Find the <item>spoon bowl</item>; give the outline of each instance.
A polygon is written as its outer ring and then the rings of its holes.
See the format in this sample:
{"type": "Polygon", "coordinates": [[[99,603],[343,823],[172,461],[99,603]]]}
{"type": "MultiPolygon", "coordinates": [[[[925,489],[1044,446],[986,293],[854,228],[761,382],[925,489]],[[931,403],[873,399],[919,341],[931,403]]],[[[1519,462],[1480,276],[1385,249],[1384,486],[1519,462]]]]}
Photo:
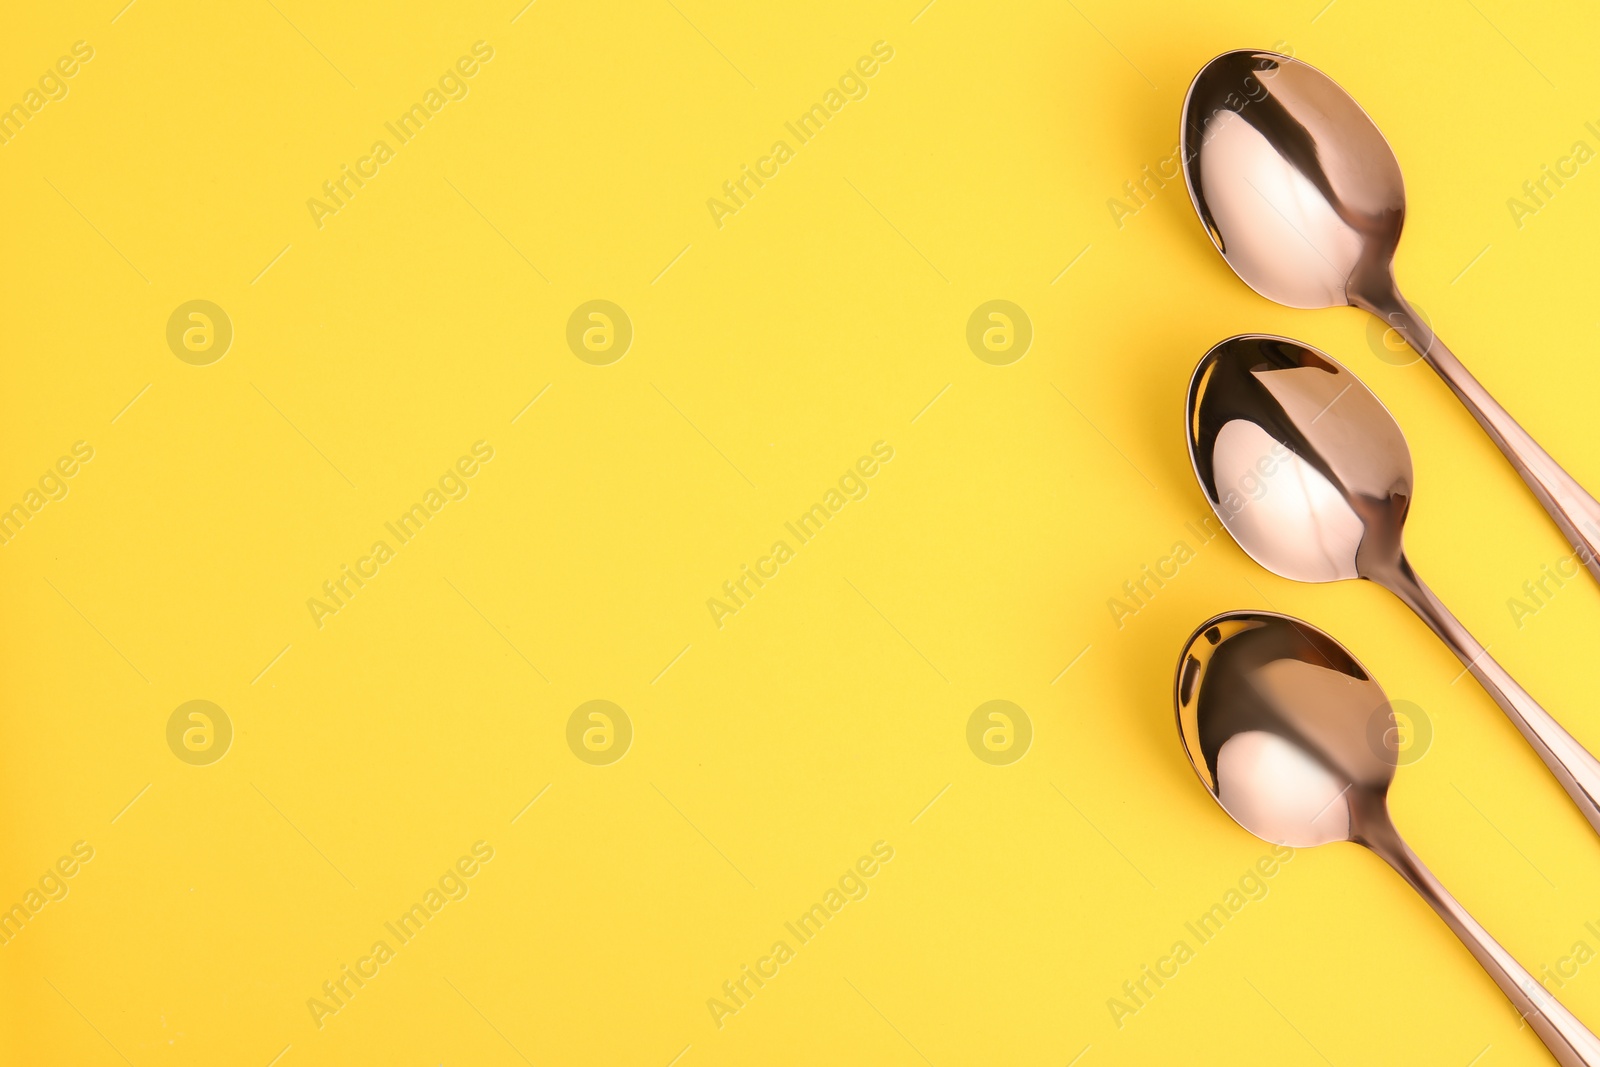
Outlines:
{"type": "Polygon", "coordinates": [[[1217,248],[1240,278],[1264,297],[1296,308],[1320,308],[1375,301],[1392,290],[1391,260],[1399,242],[1405,211],[1404,183],[1394,152],[1366,112],[1334,81],[1311,65],[1271,52],[1236,50],[1214,58],[1194,78],[1185,101],[1180,139],[1188,186],[1194,206],[1217,248]]]}
{"type": "Polygon", "coordinates": [[[1192,636],[1180,659],[1176,697],[1180,735],[1195,772],[1221,806],[1244,828],[1269,842],[1299,848],[1358,838],[1364,815],[1381,810],[1395,770],[1396,752],[1386,745],[1372,743],[1374,716],[1393,715],[1383,691],[1349,652],[1321,630],[1277,614],[1236,612],[1207,622],[1192,636]]]}
{"type": "Polygon", "coordinates": [[[1187,401],[1190,457],[1202,487],[1227,529],[1246,552],[1268,569],[1297,581],[1322,582],[1360,577],[1383,578],[1394,573],[1403,560],[1402,530],[1412,496],[1412,465],[1408,446],[1393,416],[1355,375],[1323,353],[1293,340],[1269,335],[1241,335],[1218,343],[1202,358],[1192,377],[1187,401]]]}

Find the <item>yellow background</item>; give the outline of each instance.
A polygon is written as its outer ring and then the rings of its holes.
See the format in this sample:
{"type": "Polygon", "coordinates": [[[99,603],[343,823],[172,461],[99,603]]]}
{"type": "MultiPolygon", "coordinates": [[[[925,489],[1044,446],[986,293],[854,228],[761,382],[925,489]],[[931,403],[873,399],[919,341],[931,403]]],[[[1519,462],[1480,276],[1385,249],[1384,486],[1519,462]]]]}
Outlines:
{"type": "MultiPolygon", "coordinates": [[[[1199,547],[1184,524],[1207,513],[1184,450],[1181,409],[1188,372],[1211,343],[1239,331],[1288,333],[1344,359],[1393,409],[1414,448],[1418,493],[1409,543],[1418,569],[1512,672],[1592,748],[1600,595],[1582,575],[1519,629],[1506,601],[1568,550],[1528,493],[1430,371],[1377,358],[1361,312],[1283,310],[1250,293],[1212,251],[1178,181],[1117,227],[1106,201],[1172,150],[1186,83],[1208,57],[1235,46],[1291,49],[1347,86],[1395,145],[1413,206],[1397,267],[1405,290],[1495,394],[1579,479],[1600,488],[1593,246],[1600,180],[1588,167],[1519,230],[1505,202],[1600,120],[1594,15],[1580,5],[1313,3],[739,4],[684,0],[407,5],[112,0],[14,9],[0,38],[0,103],[17,100],[79,39],[96,54],[0,154],[4,203],[0,501],[9,506],[79,439],[96,455],[0,554],[4,720],[0,905],[10,906],[80,839],[96,854],[0,953],[0,1060],[92,1065],[967,1063],[1543,1064],[1543,1050],[1443,926],[1378,860],[1351,845],[1301,853],[1137,1015],[1116,1026],[1106,1005],[1267,851],[1206,799],[1175,738],[1169,685],[1178,648],[1199,620],[1224,609],[1276,607],[1323,625],[1434,723],[1434,747],[1396,782],[1395,821],[1443,880],[1529,966],[1553,964],[1600,923],[1600,847],[1554,782],[1458,664],[1397,601],[1372,585],[1298,586],[1266,574],[1224,538],[1199,547]],[[496,457],[356,598],[318,629],[305,604],[480,438],[496,457]],[[720,630],[705,604],[879,439],[896,451],[869,486],[720,630]],[[306,1004],[479,839],[496,849],[469,887],[319,1030],[306,1004]],[[338,215],[315,226],[306,204],[479,39],[495,57],[338,215]],[[880,839],[895,859],[720,1030],[706,1005],[880,839]],[[705,204],[880,39],[895,57],[721,229],[705,204]],[[597,297],[625,308],[636,336],[621,362],[591,367],[566,347],[567,316],[597,297]],[[1036,333],[1024,359],[996,368],[967,349],[967,316],[995,297],[1023,306],[1036,333]],[[224,307],[236,333],[225,359],[191,367],[166,347],[168,315],[197,297],[224,307]],[[621,762],[590,767],[566,746],[567,717],[591,698],[617,702],[636,732],[621,762]],[[187,766],[166,745],[168,716],[194,698],[223,707],[236,734],[220,763],[187,766]],[[993,698],[1024,707],[1035,737],[1019,763],[991,767],[967,748],[968,715],[993,698]],[[1120,630],[1105,602],[1184,539],[1197,555],[1120,630]]],[[[1600,1025],[1600,962],[1559,991],[1579,1016],[1600,1025]]]]}

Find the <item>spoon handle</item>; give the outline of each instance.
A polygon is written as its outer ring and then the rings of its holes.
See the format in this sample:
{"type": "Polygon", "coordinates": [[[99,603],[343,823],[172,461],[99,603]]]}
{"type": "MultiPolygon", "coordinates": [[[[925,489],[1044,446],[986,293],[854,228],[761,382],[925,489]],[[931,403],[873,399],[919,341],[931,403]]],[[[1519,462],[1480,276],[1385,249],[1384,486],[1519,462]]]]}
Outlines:
{"type": "Polygon", "coordinates": [[[1363,305],[1390,325],[1439,374],[1517,471],[1571,543],[1579,561],[1600,581],[1600,503],[1561,467],[1493,397],[1446,346],[1398,291],[1392,289],[1383,300],[1363,305]]]}
{"type": "Polygon", "coordinates": [[[1546,990],[1454,898],[1408,846],[1386,818],[1365,829],[1363,843],[1386,861],[1422,896],[1465,945],[1563,1067],[1600,1067],[1600,1040],[1546,990]]]}
{"type": "Polygon", "coordinates": [[[1402,558],[1395,573],[1383,575],[1382,583],[1409,605],[1456,654],[1510,719],[1561,784],[1591,826],[1600,834],[1600,762],[1590,753],[1526,692],[1415,574],[1408,561],[1402,558]]]}

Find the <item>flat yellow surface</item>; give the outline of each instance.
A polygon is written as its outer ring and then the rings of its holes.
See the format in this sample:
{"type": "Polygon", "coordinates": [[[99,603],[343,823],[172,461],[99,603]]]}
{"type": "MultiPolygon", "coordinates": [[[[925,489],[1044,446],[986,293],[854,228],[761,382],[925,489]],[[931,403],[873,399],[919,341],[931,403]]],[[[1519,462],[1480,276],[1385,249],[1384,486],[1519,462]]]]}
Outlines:
{"type": "Polygon", "coordinates": [[[1266,574],[1225,538],[1202,543],[1188,523],[1208,514],[1184,450],[1181,410],[1189,370],[1215,340],[1249,330],[1302,337],[1350,364],[1397,414],[1414,449],[1418,493],[1409,542],[1418,569],[1526,686],[1593,747],[1600,595],[1582,574],[1521,619],[1507,604],[1569,551],[1518,480],[1429,370],[1386,352],[1357,310],[1282,310],[1247,290],[1212,251],[1178,180],[1131,201],[1123,186],[1171,155],[1185,86],[1205,59],[1236,46],[1290,49],[1348,87],[1400,155],[1412,206],[1398,276],[1453,348],[1571,472],[1600,487],[1600,326],[1593,301],[1600,170],[1587,166],[1533,214],[1506,203],[1600,127],[1595,14],[1583,5],[1309,3],[739,4],[686,0],[409,5],[107,0],[18,6],[0,37],[0,105],[22,105],[1,146],[0,506],[20,505],[1,547],[3,742],[0,927],[0,1063],[89,1065],[610,1064],[1541,1064],[1544,1051],[1444,927],[1377,859],[1350,845],[1304,852],[1251,878],[1267,848],[1232,824],[1199,788],[1175,737],[1169,685],[1178,648],[1199,620],[1226,608],[1277,608],[1323,625],[1433,724],[1432,748],[1395,785],[1395,821],[1449,887],[1583,1018],[1600,1021],[1600,848],[1554,782],[1458,664],[1399,603],[1372,585],[1298,586],[1266,574]],[[1010,351],[969,347],[969,318],[993,299],[1017,305],[1010,351]],[[1107,604],[1182,543],[1184,563],[1133,615],[1107,604]],[[1174,978],[1127,992],[1181,940],[1193,950],[1174,978]],[[1232,919],[1203,945],[1185,925],[1231,898],[1232,919]],[[820,503],[822,527],[789,528],[820,503]]]}

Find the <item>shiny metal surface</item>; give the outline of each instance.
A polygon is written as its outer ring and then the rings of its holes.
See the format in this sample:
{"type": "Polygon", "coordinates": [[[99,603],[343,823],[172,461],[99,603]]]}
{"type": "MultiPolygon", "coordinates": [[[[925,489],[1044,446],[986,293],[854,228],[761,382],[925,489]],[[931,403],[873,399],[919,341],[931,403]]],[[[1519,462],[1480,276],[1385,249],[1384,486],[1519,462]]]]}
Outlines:
{"type": "Polygon", "coordinates": [[[1391,267],[1405,216],[1404,185],[1396,158],[1380,131],[1358,104],[1330,78],[1308,64],[1275,53],[1243,50],[1218,55],[1197,74],[1186,97],[1181,125],[1182,160],[1192,202],[1215,245],[1242,280],[1267,298],[1299,309],[1353,305],[1379,316],[1434,368],[1507,457],[1563,531],[1590,572],[1600,581],[1600,504],[1558,465],[1463,366],[1399,292],[1391,267]]]}
{"type": "Polygon", "coordinates": [[[1233,612],[1208,620],[1191,636],[1179,658],[1174,688],[1179,733],[1194,770],[1219,804],[1245,829],[1271,843],[1304,847],[1349,840],[1367,847],[1392,866],[1433,908],[1469,950],[1564,1067],[1600,1067],[1600,1041],[1475,921],[1408,847],[1392,823],[1385,798],[1396,768],[1394,751],[1369,742],[1368,721],[1389,706],[1383,690],[1349,651],[1327,634],[1302,621],[1271,613],[1233,612]]]}
{"type": "Polygon", "coordinates": [[[1362,577],[1384,586],[1412,608],[1459,657],[1540,756],[1596,831],[1600,833],[1600,763],[1545,711],[1485,650],[1416,575],[1403,549],[1403,525],[1412,500],[1412,468],[1407,443],[1389,412],[1353,373],[1322,352],[1286,338],[1246,334],[1220,342],[1202,358],[1191,380],[1185,411],[1190,455],[1199,483],[1224,525],[1247,553],[1266,568],[1291,579],[1316,583],[1362,577]]]}

